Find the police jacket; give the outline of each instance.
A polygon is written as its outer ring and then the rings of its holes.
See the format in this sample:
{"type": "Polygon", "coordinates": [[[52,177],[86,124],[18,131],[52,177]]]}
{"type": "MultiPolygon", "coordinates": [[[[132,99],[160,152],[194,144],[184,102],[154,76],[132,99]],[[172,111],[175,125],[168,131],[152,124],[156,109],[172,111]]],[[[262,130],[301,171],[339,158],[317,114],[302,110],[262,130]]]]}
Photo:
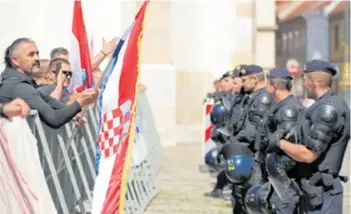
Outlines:
{"type": "Polygon", "coordinates": [[[289,95],[278,103],[267,116],[267,120],[266,120],[264,125],[265,127],[265,131],[268,136],[273,134],[276,133],[282,132],[283,133],[288,133],[291,129],[295,127],[301,119],[302,115],[304,111],[304,107],[301,103],[298,98],[292,95],[289,95]]]}
{"type": "Polygon", "coordinates": [[[256,139],[257,131],[259,127],[263,123],[263,119],[270,110],[274,104],[274,103],[268,94],[265,87],[254,92],[250,96],[250,98],[246,107],[247,110],[243,113],[244,120],[243,124],[244,124],[236,136],[234,137],[235,141],[248,144],[249,147],[253,149],[254,144],[256,139]]]}
{"type": "MultiPolygon", "coordinates": [[[[273,140],[274,141],[281,138],[292,129],[296,127],[301,120],[304,112],[304,108],[298,98],[292,95],[290,95],[278,103],[268,115],[264,125],[265,127],[265,136],[267,137],[267,141],[273,140]]],[[[265,163],[262,167],[266,167],[266,171],[270,174],[277,176],[279,174],[282,179],[280,180],[285,180],[285,177],[280,173],[275,173],[278,168],[285,171],[290,177],[295,177],[296,173],[296,169],[292,170],[296,165],[296,161],[287,156],[282,150],[274,151],[266,150],[265,145],[261,145],[262,157],[263,163],[267,162],[267,167],[265,163]],[[271,152],[276,153],[273,163],[271,157],[266,161],[266,155],[271,152]]],[[[297,143],[294,137],[288,139],[297,143]]]]}
{"type": "Polygon", "coordinates": [[[231,110],[231,124],[233,128],[233,134],[234,136],[237,135],[241,128],[243,127],[244,121],[245,112],[250,96],[245,94],[237,94],[237,95],[235,98],[234,104],[231,110]]]}
{"type": "Polygon", "coordinates": [[[71,120],[77,113],[81,111],[81,108],[78,102],[75,102],[69,106],[67,106],[61,102],[49,96],[40,95],[40,94],[36,89],[37,85],[34,80],[30,78],[23,73],[11,68],[6,67],[4,71],[1,75],[0,92],[0,103],[7,103],[16,98],[20,98],[24,100],[29,105],[31,109],[37,110],[40,117],[43,122],[49,126],[53,128],[58,128],[71,120]]]}
{"type": "Polygon", "coordinates": [[[301,141],[306,147],[316,153],[318,157],[312,164],[300,163],[298,167],[299,177],[311,176],[313,174],[317,172],[326,173],[330,174],[334,176],[338,176],[341,168],[343,159],[350,136],[350,110],[346,102],[341,98],[335,95],[332,91],[328,91],[306,110],[301,127],[298,131],[298,134],[301,141]]]}

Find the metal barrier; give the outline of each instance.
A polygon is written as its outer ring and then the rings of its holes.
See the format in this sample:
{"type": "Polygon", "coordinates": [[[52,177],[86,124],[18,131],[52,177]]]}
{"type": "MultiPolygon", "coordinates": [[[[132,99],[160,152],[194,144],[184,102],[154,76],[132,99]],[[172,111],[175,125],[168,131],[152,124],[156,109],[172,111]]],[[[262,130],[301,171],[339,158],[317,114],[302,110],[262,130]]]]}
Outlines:
{"type": "MultiPolygon", "coordinates": [[[[58,213],[68,214],[71,213],[88,213],[91,209],[92,194],[96,175],[94,167],[98,126],[97,120],[98,115],[91,107],[88,111],[88,122],[78,132],[73,142],[69,146],[67,142],[72,133],[73,123],[69,123],[59,129],[52,129],[40,121],[35,112],[27,120],[30,127],[38,142],[38,147],[41,163],[52,198],[58,213]]],[[[146,96],[144,92],[139,92],[137,100],[137,134],[134,143],[134,150],[141,149],[147,149],[147,151],[138,151],[145,154],[142,161],[138,155],[133,156],[128,178],[125,205],[125,213],[143,213],[147,205],[158,192],[158,187],[156,181],[156,174],[161,165],[162,159],[162,151],[159,137],[154,122],[151,110],[146,96]]]]}
{"type": "MultiPolygon", "coordinates": [[[[210,120],[210,113],[212,108],[214,104],[214,100],[212,99],[203,103],[202,111],[203,113],[203,140],[201,148],[202,150],[202,157],[203,159],[207,153],[208,152],[212,149],[216,147],[216,145],[211,139],[211,132],[213,128],[213,125],[210,120]]],[[[201,160],[203,161],[205,159],[201,160]]]]}

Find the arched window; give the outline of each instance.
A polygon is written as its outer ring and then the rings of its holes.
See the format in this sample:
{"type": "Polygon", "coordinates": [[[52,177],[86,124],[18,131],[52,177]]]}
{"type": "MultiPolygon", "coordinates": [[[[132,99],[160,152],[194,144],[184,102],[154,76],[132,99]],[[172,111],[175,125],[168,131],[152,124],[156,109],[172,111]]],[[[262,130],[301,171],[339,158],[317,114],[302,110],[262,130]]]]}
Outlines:
{"type": "Polygon", "coordinates": [[[288,37],[288,50],[289,52],[293,50],[293,41],[294,35],[293,37],[293,32],[289,32],[288,37]]]}
{"type": "Polygon", "coordinates": [[[294,41],[294,48],[297,49],[300,47],[300,43],[299,45],[300,41],[300,32],[297,30],[295,30],[294,41]]]}

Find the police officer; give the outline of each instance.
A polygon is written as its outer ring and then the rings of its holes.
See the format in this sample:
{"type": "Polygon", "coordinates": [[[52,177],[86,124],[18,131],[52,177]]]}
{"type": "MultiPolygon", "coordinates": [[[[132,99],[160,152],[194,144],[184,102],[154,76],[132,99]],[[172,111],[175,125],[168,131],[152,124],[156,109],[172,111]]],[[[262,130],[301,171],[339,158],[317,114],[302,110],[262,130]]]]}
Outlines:
{"type": "MultiPolygon", "coordinates": [[[[228,122],[230,118],[230,111],[221,101],[217,101],[217,103],[212,107],[210,115],[211,122],[214,126],[211,134],[217,136],[212,136],[212,138],[217,138],[219,142],[217,143],[215,148],[211,149],[205,156],[205,163],[211,168],[219,169],[220,165],[220,161],[218,157],[218,153],[221,146],[221,144],[225,143],[229,137],[230,133],[225,130],[227,130],[228,122]],[[218,130],[219,129],[222,131],[218,132],[218,130]]],[[[219,198],[224,198],[223,191],[224,187],[228,184],[224,173],[221,169],[217,176],[217,181],[214,188],[211,192],[205,193],[204,196],[208,197],[219,198]]]]}
{"type": "MultiPolygon", "coordinates": [[[[283,136],[282,135],[288,132],[291,128],[295,127],[304,109],[298,98],[293,95],[291,91],[292,87],[292,77],[286,68],[273,68],[267,75],[267,91],[271,97],[277,104],[267,116],[264,123],[264,134],[268,141],[280,140],[283,136]]],[[[272,206],[275,213],[280,214],[284,213],[288,214],[292,214],[296,208],[299,200],[299,194],[296,188],[297,184],[288,177],[287,172],[295,166],[295,161],[291,159],[279,150],[268,148],[268,161],[266,161],[269,180],[272,181],[274,189],[279,188],[268,198],[272,206]],[[283,199],[279,198],[283,195],[283,199]]],[[[247,209],[251,214],[264,212],[262,210],[269,207],[259,207],[258,200],[251,201],[249,200],[245,200],[247,209]]],[[[262,188],[254,194],[261,195],[269,195],[270,189],[268,188],[262,188]],[[265,193],[262,191],[268,191],[265,193]]],[[[251,188],[246,195],[246,197],[251,197],[251,188]]],[[[267,181],[266,175],[263,172],[263,181],[267,181]]],[[[267,148],[261,143],[261,149],[264,150],[267,148]]],[[[265,155],[266,151],[264,151],[263,158],[266,159],[265,155]]],[[[265,205],[268,205],[267,201],[265,205]]],[[[264,145],[265,140],[263,140],[264,145]]],[[[264,162],[263,165],[265,167],[264,162]]]]}
{"type": "Polygon", "coordinates": [[[227,72],[223,74],[221,78],[219,80],[219,90],[212,93],[208,93],[204,101],[208,101],[210,99],[214,99],[215,102],[219,101],[223,101],[221,100],[225,97],[231,96],[233,88],[232,78],[234,77],[233,74],[234,74],[233,71],[227,71],[227,72]]]}
{"type": "Polygon", "coordinates": [[[245,115],[245,111],[250,97],[250,93],[249,92],[245,92],[243,85],[243,81],[240,74],[241,71],[246,69],[247,65],[242,64],[235,67],[234,71],[233,88],[234,93],[237,95],[234,101],[234,103],[232,108],[231,121],[233,129],[233,136],[237,135],[238,131],[239,132],[243,125],[245,115]]]}
{"type": "Polygon", "coordinates": [[[302,119],[301,125],[291,131],[281,141],[270,141],[271,146],[282,149],[291,158],[299,162],[297,166],[298,180],[301,188],[304,192],[304,202],[302,208],[302,213],[313,213],[324,214],[329,213],[342,214],[343,187],[340,180],[348,180],[339,175],[344,155],[350,136],[350,111],[346,102],[331,91],[332,78],[336,73],[335,68],[328,62],[320,60],[313,60],[306,63],[304,70],[304,86],[308,97],[317,101],[307,109],[302,119]],[[292,135],[296,135],[300,144],[294,143],[287,139],[292,135]]]}
{"type": "Polygon", "coordinates": [[[243,82],[243,86],[245,93],[250,93],[250,98],[248,102],[246,107],[247,111],[244,115],[245,119],[244,125],[235,137],[235,141],[246,144],[253,151],[258,150],[253,147],[256,139],[256,131],[263,121],[263,119],[268,110],[270,109],[273,102],[267,92],[265,88],[266,85],[265,80],[265,74],[261,66],[255,65],[250,65],[245,68],[241,70],[240,75],[243,82]]]}
{"type": "Polygon", "coordinates": [[[244,152],[241,157],[237,154],[239,149],[236,145],[231,145],[232,143],[236,144],[238,143],[247,147],[253,155],[257,150],[255,144],[257,132],[263,121],[264,116],[270,109],[273,102],[265,89],[266,84],[265,81],[265,74],[262,68],[257,65],[249,65],[241,69],[240,74],[243,82],[243,86],[245,93],[249,93],[250,97],[245,107],[245,111],[241,115],[243,125],[239,127],[239,130],[235,136],[231,139],[231,143],[223,147],[227,154],[225,156],[229,157],[233,156],[229,161],[235,165],[229,167],[227,175],[230,180],[235,183],[233,193],[236,204],[234,208],[234,213],[240,213],[244,212],[244,197],[246,192],[251,186],[260,182],[261,178],[261,171],[258,163],[254,163],[254,157],[246,150],[242,148],[240,149],[244,152]],[[235,169],[232,172],[229,168],[235,169]],[[234,158],[233,153],[236,154],[234,158]],[[237,170],[241,168],[243,170],[237,170]]]}
{"type": "MultiPolygon", "coordinates": [[[[291,129],[297,125],[304,112],[304,108],[299,99],[300,98],[294,96],[291,91],[292,87],[292,78],[289,72],[286,68],[276,68],[268,73],[267,90],[270,96],[278,103],[269,115],[266,125],[266,132],[268,135],[268,141],[278,141],[282,138],[284,133],[286,133],[291,129]]],[[[268,177],[275,190],[270,199],[270,202],[276,214],[292,214],[296,210],[299,200],[300,192],[295,181],[289,178],[289,171],[292,170],[296,163],[293,159],[290,158],[280,150],[276,150],[268,148],[268,152],[274,152],[267,156],[266,163],[266,169],[268,173],[268,177]]]]}
{"type": "Polygon", "coordinates": [[[92,90],[82,93],[77,100],[73,104],[66,106],[61,102],[49,96],[41,96],[36,90],[37,85],[33,79],[39,72],[40,67],[39,56],[39,52],[35,43],[35,42],[27,38],[19,38],[12,43],[7,49],[5,53],[5,59],[6,67],[4,71],[1,75],[0,94],[0,102],[6,103],[17,98],[21,98],[33,109],[37,110],[42,121],[52,128],[58,128],[71,120],[77,113],[81,111],[82,107],[89,104],[94,103],[98,95],[97,91],[92,90]]]}
{"type": "MultiPolygon", "coordinates": [[[[242,65],[236,67],[233,71],[229,71],[222,76],[224,82],[223,86],[227,91],[227,93],[221,96],[222,102],[214,106],[211,113],[211,120],[215,127],[214,129],[216,133],[218,129],[219,130],[217,134],[219,139],[228,139],[228,137],[232,136],[234,132],[233,127],[238,123],[237,119],[237,115],[240,115],[243,108],[241,105],[242,100],[244,96],[241,79],[239,76],[240,68],[246,65],[242,65]],[[223,118],[222,121],[224,122],[219,123],[219,118],[223,118]],[[220,116],[219,113],[222,115],[227,115],[225,116],[220,116]]],[[[217,181],[214,188],[211,192],[205,194],[206,197],[223,198],[224,197],[223,192],[224,188],[228,183],[224,170],[221,170],[217,176],[217,181]]],[[[209,152],[207,160],[212,160],[213,152],[217,154],[219,148],[215,148],[209,152]]],[[[221,143],[223,144],[223,140],[221,143]]]]}

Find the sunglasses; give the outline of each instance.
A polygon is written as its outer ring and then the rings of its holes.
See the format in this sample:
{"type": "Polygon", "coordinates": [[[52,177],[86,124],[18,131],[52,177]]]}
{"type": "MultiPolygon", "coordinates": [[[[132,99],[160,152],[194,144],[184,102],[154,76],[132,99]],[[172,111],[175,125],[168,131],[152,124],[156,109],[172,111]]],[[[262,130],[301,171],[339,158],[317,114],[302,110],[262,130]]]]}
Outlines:
{"type": "Polygon", "coordinates": [[[63,69],[62,73],[67,77],[72,77],[73,73],[72,75],[72,71],[64,71],[63,69]]]}

